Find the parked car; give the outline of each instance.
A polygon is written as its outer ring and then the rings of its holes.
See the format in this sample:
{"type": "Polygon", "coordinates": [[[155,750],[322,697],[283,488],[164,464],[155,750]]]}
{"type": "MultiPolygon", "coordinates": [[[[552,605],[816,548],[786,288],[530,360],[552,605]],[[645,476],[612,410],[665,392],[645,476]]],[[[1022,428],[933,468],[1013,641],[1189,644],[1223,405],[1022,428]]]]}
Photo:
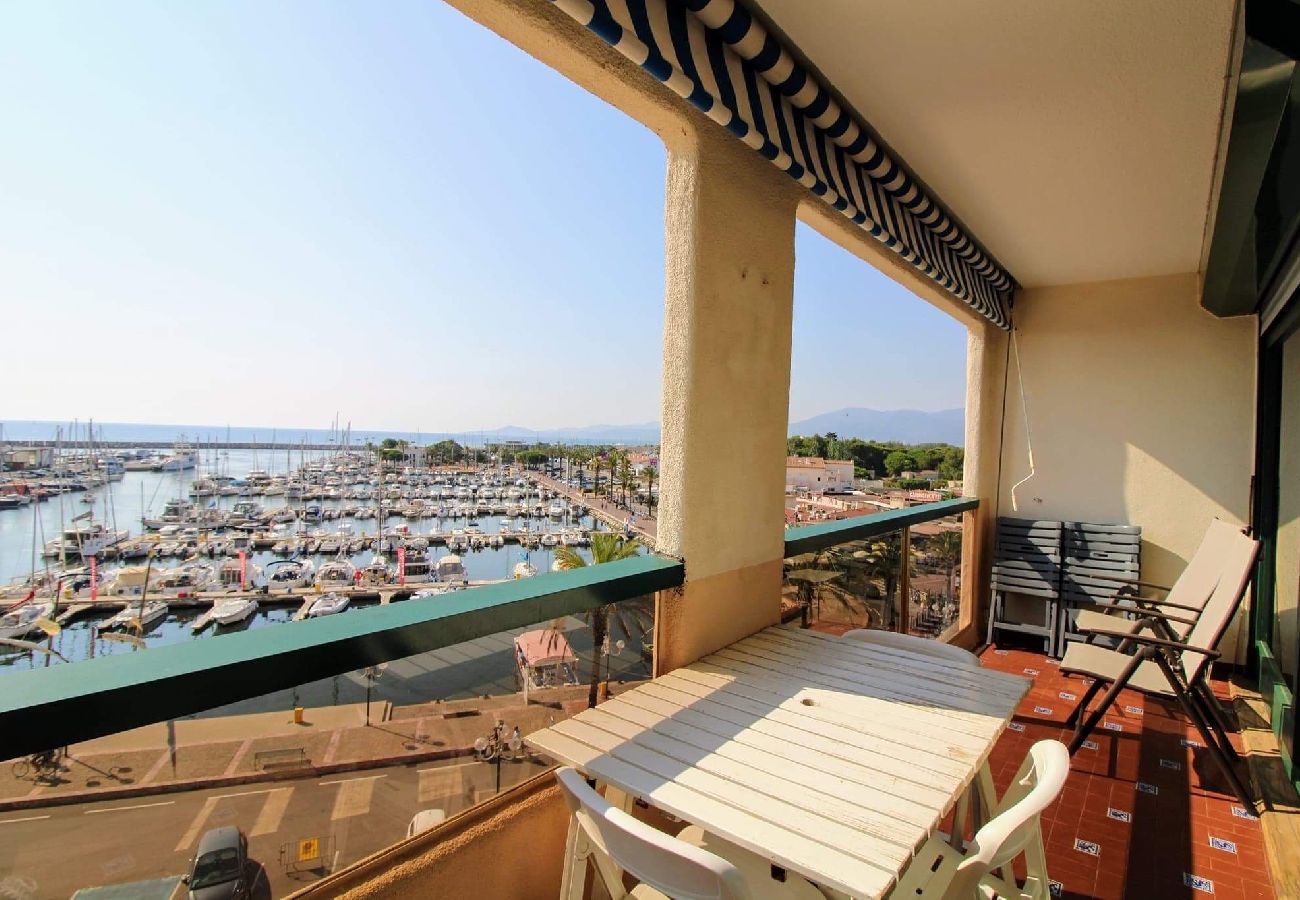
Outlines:
{"type": "Polygon", "coordinates": [[[436,808],[418,811],[409,824],[407,838],[415,835],[431,829],[446,820],[445,810],[436,808]]]}
{"type": "Polygon", "coordinates": [[[246,838],[237,826],[225,826],[207,831],[200,839],[189,874],[184,877],[190,900],[245,900],[249,896],[248,883],[245,875],[248,859],[246,838]]]}

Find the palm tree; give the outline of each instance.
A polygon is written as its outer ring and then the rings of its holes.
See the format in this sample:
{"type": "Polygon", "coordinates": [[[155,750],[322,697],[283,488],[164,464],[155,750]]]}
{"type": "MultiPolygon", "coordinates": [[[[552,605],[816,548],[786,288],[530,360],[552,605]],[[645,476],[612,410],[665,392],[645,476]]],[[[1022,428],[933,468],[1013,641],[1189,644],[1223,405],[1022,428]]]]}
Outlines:
{"type": "Polygon", "coordinates": [[[626,508],[629,504],[629,496],[632,490],[634,483],[634,478],[631,464],[630,457],[626,452],[620,455],[619,471],[620,485],[622,492],[622,503],[626,508]]]}
{"type": "MultiPolygon", "coordinates": [[[[587,611],[583,617],[593,632],[593,662],[588,702],[589,708],[596,707],[600,680],[600,662],[602,651],[608,632],[610,616],[618,617],[625,634],[632,633],[617,604],[606,604],[587,611]]],[[[594,532],[591,541],[591,566],[635,557],[642,547],[637,540],[626,540],[613,532],[594,532]]],[[[561,569],[570,570],[584,567],[590,564],[571,547],[561,547],[556,550],[555,559],[561,569]]]]}
{"type": "Polygon", "coordinates": [[[946,603],[951,603],[955,601],[954,592],[954,573],[961,560],[962,550],[962,531],[945,531],[931,538],[927,543],[925,549],[932,555],[937,558],[944,569],[946,575],[947,591],[946,603]]]}
{"type": "Polygon", "coordinates": [[[602,468],[603,458],[598,454],[593,453],[592,461],[593,475],[593,496],[598,498],[600,485],[600,473],[602,468]]]}
{"type": "Polygon", "coordinates": [[[886,628],[893,629],[895,625],[896,606],[905,608],[906,600],[896,604],[894,600],[894,595],[900,578],[901,564],[903,559],[901,535],[891,535],[885,539],[873,542],[868,550],[855,552],[854,556],[865,563],[867,572],[870,576],[880,578],[884,584],[885,608],[887,612],[886,628]]]}
{"type": "Polygon", "coordinates": [[[651,465],[646,465],[642,471],[642,475],[646,488],[646,502],[648,515],[653,515],[654,499],[653,489],[657,473],[655,467],[651,465]]]}

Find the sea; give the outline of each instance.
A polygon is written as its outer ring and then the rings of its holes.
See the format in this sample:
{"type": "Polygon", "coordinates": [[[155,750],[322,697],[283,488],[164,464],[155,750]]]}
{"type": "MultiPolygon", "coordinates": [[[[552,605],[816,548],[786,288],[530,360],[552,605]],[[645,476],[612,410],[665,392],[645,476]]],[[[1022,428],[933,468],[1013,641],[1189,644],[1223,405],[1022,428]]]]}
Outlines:
{"type": "MultiPolygon", "coordinates": [[[[223,714],[287,709],[299,705],[328,705],[363,701],[369,688],[373,698],[400,704],[513,692],[517,690],[512,646],[519,629],[390,663],[380,678],[372,682],[358,671],[208,712],[223,714]]],[[[167,500],[186,496],[197,469],[178,472],[126,472],[123,478],[82,493],[66,493],[20,509],[0,510],[0,576],[4,581],[25,578],[45,564],[40,550],[74,517],[93,509],[97,520],[135,535],[143,533],[142,518],[158,516],[167,500]]],[[[141,652],[163,645],[225,638],[230,632],[210,626],[196,635],[190,626],[201,610],[175,610],[143,635],[144,646],[103,639],[93,628],[97,621],[84,619],[69,624],[50,642],[55,655],[0,647],[0,686],[6,673],[79,663],[95,657],[141,652]]],[[[297,469],[303,461],[325,456],[327,451],[267,451],[204,448],[200,468],[240,478],[256,468],[277,476],[297,469]]],[[[641,652],[650,632],[643,602],[640,615],[621,615],[611,625],[611,640],[603,661],[612,678],[637,679],[649,675],[648,654],[641,652]]],[[[526,559],[541,573],[550,572],[555,551],[545,548],[527,550],[511,544],[460,554],[471,582],[510,578],[515,564],[526,559]]],[[[571,616],[562,626],[583,667],[589,671],[592,655],[591,630],[579,619],[571,616]]],[[[238,630],[296,626],[290,619],[296,607],[263,607],[238,630]]],[[[435,518],[407,522],[413,534],[428,533],[440,524],[435,518]]],[[[554,525],[593,529],[602,527],[588,515],[554,525]]],[[[497,533],[502,520],[495,515],[477,518],[484,534],[497,533]]],[[[352,522],[355,535],[374,534],[377,525],[374,519],[352,522]]],[[[280,557],[258,551],[249,562],[263,569],[280,557]]],[[[200,501],[224,509],[245,497],[227,496],[200,501]]],[[[367,550],[349,557],[359,567],[369,562],[374,552],[367,550]]],[[[286,503],[283,497],[258,498],[268,509],[286,503]]],[[[355,603],[343,615],[363,615],[367,605],[355,603]]],[[[432,561],[448,553],[445,547],[429,547],[432,561]]],[[[318,528],[329,530],[348,519],[321,522],[318,528]]],[[[450,520],[441,521],[443,532],[454,526],[450,520]]],[[[325,501],[321,505],[344,505],[347,501],[325,501]]],[[[390,528],[400,520],[389,519],[390,528]]]]}

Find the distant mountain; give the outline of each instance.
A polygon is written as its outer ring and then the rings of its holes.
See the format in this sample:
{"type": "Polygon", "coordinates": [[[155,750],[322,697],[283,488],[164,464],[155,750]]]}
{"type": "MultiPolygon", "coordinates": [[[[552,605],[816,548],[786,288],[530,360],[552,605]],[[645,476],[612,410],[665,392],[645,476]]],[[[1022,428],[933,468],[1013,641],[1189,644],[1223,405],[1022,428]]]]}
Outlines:
{"type": "Polygon", "coordinates": [[[595,444],[624,444],[633,445],[658,443],[660,439],[660,427],[656,422],[622,425],[599,425],[539,430],[509,425],[496,429],[475,433],[474,437],[482,436],[488,440],[540,440],[549,442],[595,444]]]}
{"type": "MultiPolygon", "coordinates": [[[[960,445],[963,441],[964,411],[959,409],[931,412],[912,410],[876,410],[861,408],[846,408],[789,424],[789,433],[808,435],[833,431],[843,438],[894,440],[910,443],[943,442],[960,445]]],[[[603,424],[553,429],[533,429],[510,425],[495,429],[453,433],[362,430],[353,431],[350,436],[353,446],[390,437],[426,444],[447,438],[474,445],[496,441],[514,440],[577,444],[619,444],[633,446],[660,442],[660,426],[654,421],[622,425],[603,424]]],[[[202,444],[220,442],[227,439],[237,442],[268,441],[274,436],[280,442],[328,443],[338,439],[338,433],[323,429],[259,426],[167,425],[95,422],[96,438],[112,441],[173,441],[181,439],[202,444]]],[[[0,439],[53,441],[60,426],[65,441],[84,441],[85,422],[80,424],[74,437],[69,423],[24,420],[0,422],[0,439]]]]}
{"type": "Polygon", "coordinates": [[[896,441],[912,444],[925,443],[946,443],[960,446],[964,445],[964,410],[959,408],[935,411],[907,410],[878,410],[866,408],[845,408],[790,423],[788,433],[792,435],[809,435],[833,432],[841,438],[857,438],[865,440],[896,441]]]}

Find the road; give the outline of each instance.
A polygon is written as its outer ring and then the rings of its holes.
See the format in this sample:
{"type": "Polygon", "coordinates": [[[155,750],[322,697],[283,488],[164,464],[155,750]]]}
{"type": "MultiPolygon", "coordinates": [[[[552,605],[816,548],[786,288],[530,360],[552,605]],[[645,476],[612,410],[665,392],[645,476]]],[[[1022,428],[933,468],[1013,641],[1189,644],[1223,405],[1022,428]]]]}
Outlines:
{"type": "MultiPolygon", "coordinates": [[[[368,770],[334,776],[46,808],[0,815],[0,896],[9,900],[65,899],[79,888],[160,878],[185,872],[198,840],[207,829],[234,824],[248,836],[251,861],[247,874],[255,898],[279,897],[405,837],[408,824],[418,809],[443,808],[451,815],[495,792],[496,765],[472,761],[454,761],[368,770]],[[298,872],[288,871],[281,855],[283,847],[296,857],[298,842],[316,837],[321,849],[321,868],[312,862],[298,872]]],[[[505,762],[501,767],[503,788],[543,770],[540,762],[505,762]]]]}

